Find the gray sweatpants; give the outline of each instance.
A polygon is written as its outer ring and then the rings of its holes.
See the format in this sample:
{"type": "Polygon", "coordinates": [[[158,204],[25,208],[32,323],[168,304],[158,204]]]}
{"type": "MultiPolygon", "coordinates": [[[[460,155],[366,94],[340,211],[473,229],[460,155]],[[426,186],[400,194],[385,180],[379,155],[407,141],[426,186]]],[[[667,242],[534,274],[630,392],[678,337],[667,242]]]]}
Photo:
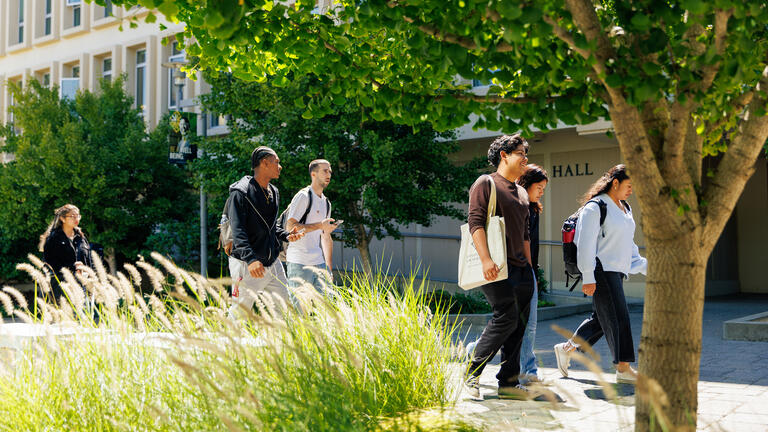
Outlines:
{"type": "Polygon", "coordinates": [[[235,318],[242,318],[253,306],[259,295],[273,298],[276,306],[276,313],[283,314],[282,307],[292,305],[292,300],[289,294],[287,279],[281,262],[277,260],[267,268],[263,277],[259,278],[252,277],[248,271],[248,264],[229,256],[229,264],[230,274],[233,281],[232,292],[232,305],[229,310],[229,316],[235,318]],[[281,303],[277,298],[282,299],[281,303]]]}

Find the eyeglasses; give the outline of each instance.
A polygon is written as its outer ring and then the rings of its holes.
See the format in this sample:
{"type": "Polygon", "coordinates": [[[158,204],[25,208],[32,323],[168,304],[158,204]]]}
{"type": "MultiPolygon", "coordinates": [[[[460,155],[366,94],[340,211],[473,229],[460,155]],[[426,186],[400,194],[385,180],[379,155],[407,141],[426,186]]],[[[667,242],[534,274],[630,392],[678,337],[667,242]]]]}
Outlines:
{"type": "Polygon", "coordinates": [[[81,215],[79,214],[73,214],[65,216],[65,218],[75,218],[73,219],[79,220],[81,219],[81,215]]]}
{"type": "Polygon", "coordinates": [[[511,155],[516,155],[522,158],[527,158],[527,154],[525,151],[521,150],[517,150],[509,153],[511,155]]]}

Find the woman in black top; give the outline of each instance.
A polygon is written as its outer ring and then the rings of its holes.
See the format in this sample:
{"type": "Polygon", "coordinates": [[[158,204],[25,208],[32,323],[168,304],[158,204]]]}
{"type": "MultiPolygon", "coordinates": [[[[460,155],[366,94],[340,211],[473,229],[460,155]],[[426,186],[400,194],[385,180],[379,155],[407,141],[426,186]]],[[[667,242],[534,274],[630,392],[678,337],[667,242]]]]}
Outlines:
{"type": "Polygon", "coordinates": [[[527,322],[526,331],[521,347],[520,360],[520,369],[522,380],[526,382],[539,382],[534,346],[537,323],[538,290],[535,273],[538,267],[539,243],[539,221],[543,206],[540,201],[548,182],[547,172],[542,168],[534,164],[529,164],[524,174],[517,179],[517,183],[527,190],[529,198],[529,230],[532,268],[534,272],[534,292],[531,300],[529,317],[527,322]]]}
{"type": "Polygon", "coordinates": [[[39,248],[43,253],[44,260],[47,266],[53,273],[54,278],[52,282],[53,300],[58,304],[63,292],[59,284],[63,279],[61,272],[63,268],[69,269],[73,274],[84,266],[91,266],[91,253],[89,244],[82,231],[78,226],[81,216],[78,208],[71,204],[67,204],[55,210],[55,215],[53,220],[46,231],[41,235],[39,248]]]}

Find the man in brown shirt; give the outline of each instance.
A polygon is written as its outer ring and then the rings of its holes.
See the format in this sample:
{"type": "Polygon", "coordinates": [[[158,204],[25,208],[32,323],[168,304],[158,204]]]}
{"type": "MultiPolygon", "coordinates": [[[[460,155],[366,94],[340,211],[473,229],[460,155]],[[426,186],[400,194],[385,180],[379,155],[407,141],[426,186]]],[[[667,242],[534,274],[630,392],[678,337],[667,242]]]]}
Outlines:
{"type": "Polygon", "coordinates": [[[506,231],[508,278],[504,280],[497,280],[500,268],[492,261],[488,250],[485,226],[491,185],[483,175],[470,188],[469,223],[473,241],[483,265],[483,273],[488,283],[480,287],[493,310],[493,315],[477,343],[465,383],[466,389],[473,398],[482,399],[479,389],[479,378],[485,366],[501,348],[502,361],[500,371],[496,376],[499,383],[499,398],[529,399],[529,393],[519,382],[520,366],[519,362],[520,350],[529,314],[531,297],[533,293],[533,274],[530,263],[530,244],[528,231],[529,203],[526,190],[514,182],[524,173],[527,163],[528,143],[519,135],[497,137],[488,150],[488,160],[497,170],[491,175],[497,191],[496,213],[504,218],[506,231]]]}

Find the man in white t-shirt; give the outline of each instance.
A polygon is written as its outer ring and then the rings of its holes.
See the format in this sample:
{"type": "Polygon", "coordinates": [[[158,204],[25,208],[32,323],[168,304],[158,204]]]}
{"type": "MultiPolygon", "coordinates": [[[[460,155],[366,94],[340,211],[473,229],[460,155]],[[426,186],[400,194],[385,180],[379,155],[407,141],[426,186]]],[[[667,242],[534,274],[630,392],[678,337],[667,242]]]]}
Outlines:
{"type": "Polygon", "coordinates": [[[294,287],[300,285],[303,281],[312,285],[322,294],[323,290],[322,284],[328,282],[323,279],[323,271],[327,271],[329,276],[332,272],[332,253],[333,245],[330,233],[338,226],[334,219],[330,218],[331,206],[323,192],[330,182],[332,171],[329,161],[322,159],[312,160],[309,166],[311,185],[299,191],[292,199],[287,217],[286,228],[289,231],[297,227],[299,231],[304,230],[304,237],[297,241],[290,243],[286,253],[287,271],[289,286],[294,287]]]}

